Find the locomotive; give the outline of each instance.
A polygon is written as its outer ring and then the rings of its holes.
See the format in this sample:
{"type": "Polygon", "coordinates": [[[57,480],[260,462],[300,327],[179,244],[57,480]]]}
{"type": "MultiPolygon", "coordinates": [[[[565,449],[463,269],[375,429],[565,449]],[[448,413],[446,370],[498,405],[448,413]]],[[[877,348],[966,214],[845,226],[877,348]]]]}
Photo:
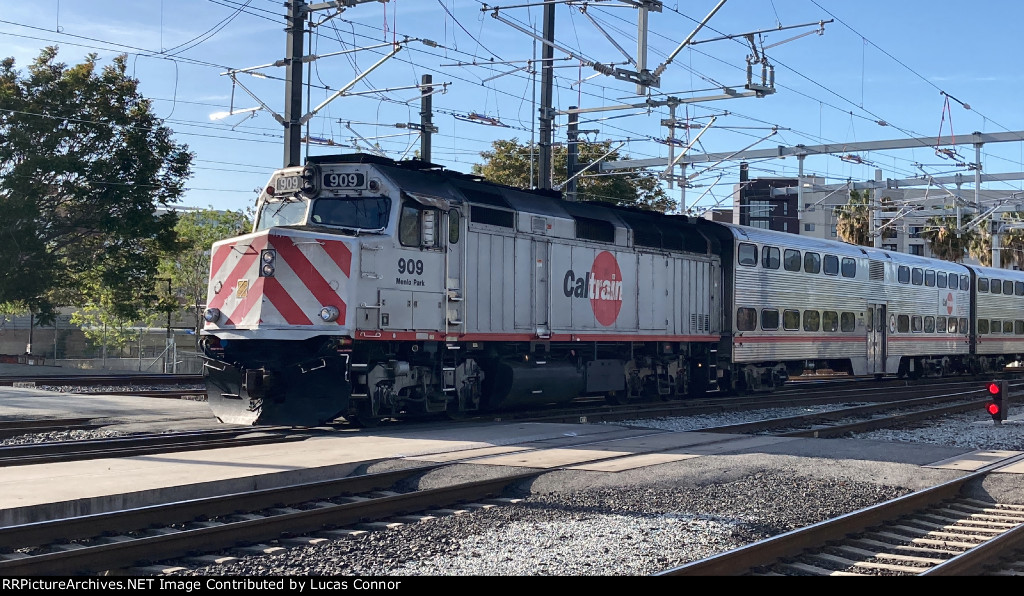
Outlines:
{"type": "Polygon", "coordinates": [[[598,203],[565,201],[555,192],[515,189],[417,160],[396,161],[364,154],[310,157],[305,165],[277,170],[259,196],[253,232],[214,243],[202,343],[210,407],[223,423],[315,425],[339,418],[369,427],[385,418],[493,412],[596,397],[615,403],[724,393],[772,391],[793,375],[822,368],[854,375],[922,376],[986,372],[1018,360],[1024,344],[1024,273],[966,265],[680,215],[667,215],[598,203]]]}
{"type": "Polygon", "coordinates": [[[445,414],[454,416],[568,401],[581,396],[604,396],[613,402],[655,395],[670,398],[705,392],[712,381],[722,304],[717,298],[721,265],[708,240],[685,216],[669,216],[602,205],[565,202],[552,192],[527,191],[494,184],[416,160],[398,162],[363,154],[311,157],[305,165],[277,171],[259,197],[253,233],[213,244],[202,344],[210,405],[222,422],[312,425],[340,417],[364,426],[394,415],[445,414]]]}

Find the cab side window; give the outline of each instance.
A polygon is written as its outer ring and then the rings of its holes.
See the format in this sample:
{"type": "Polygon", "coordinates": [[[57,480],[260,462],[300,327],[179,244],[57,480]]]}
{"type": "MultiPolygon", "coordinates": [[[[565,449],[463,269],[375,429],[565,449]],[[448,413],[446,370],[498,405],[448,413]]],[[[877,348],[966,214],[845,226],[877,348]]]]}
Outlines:
{"type": "Polygon", "coordinates": [[[439,245],[438,236],[439,213],[437,209],[427,208],[413,201],[405,201],[402,207],[399,224],[399,241],[404,246],[415,246],[427,248],[434,248],[439,245]]]}

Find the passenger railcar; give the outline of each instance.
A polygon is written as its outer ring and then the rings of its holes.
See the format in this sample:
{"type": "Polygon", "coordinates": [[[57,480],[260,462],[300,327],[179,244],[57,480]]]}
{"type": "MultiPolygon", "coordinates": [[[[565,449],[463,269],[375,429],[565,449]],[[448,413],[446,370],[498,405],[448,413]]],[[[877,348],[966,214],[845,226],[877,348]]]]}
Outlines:
{"type": "Polygon", "coordinates": [[[974,326],[975,350],[978,361],[976,369],[997,369],[1012,362],[1019,361],[1024,353],[1024,272],[1020,271],[970,265],[969,269],[974,280],[975,296],[972,306],[971,320],[974,326]]]}
{"type": "Polygon", "coordinates": [[[717,298],[720,263],[705,237],[683,216],[672,217],[599,205],[564,202],[553,193],[530,192],[492,184],[418,161],[398,162],[359,154],[311,158],[307,165],[278,171],[259,197],[254,233],[214,244],[203,342],[211,406],[222,420],[237,423],[319,423],[340,416],[366,425],[395,414],[450,414],[521,407],[591,395],[617,400],[653,395],[668,398],[705,390],[713,379],[714,349],[720,337],[721,303],[717,298]]]}
{"type": "Polygon", "coordinates": [[[789,376],[822,369],[858,375],[882,375],[892,373],[915,376],[925,371],[959,371],[969,350],[967,324],[969,305],[968,270],[960,265],[837,242],[730,224],[714,224],[724,265],[724,299],[729,307],[719,354],[731,364],[731,379],[722,384],[753,391],[775,388],[789,376]]]}

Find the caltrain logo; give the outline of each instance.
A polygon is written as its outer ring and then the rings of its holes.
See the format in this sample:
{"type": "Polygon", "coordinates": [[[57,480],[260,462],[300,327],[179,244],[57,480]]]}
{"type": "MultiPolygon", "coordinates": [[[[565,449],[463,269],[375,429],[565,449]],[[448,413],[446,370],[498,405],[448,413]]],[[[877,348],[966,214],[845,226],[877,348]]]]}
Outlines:
{"type": "Polygon", "coordinates": [[[943,298],[942,304],[947,310],[947,314],[953,314],[954,306],[954,299],[953,295],[950,291],[944,299],[943,298]]]}
{"type": "Polygon", "coordinates": [[[614,256],[609,251],[603,251],[596,256],[589,272],[579,276],[571,269],[566,272],[563,281],[563,291],[566,297],[589,299],[596,319],[602,326],[611,326],[616,320],[621,309],[623,288],[622,273],[614,256]]]}

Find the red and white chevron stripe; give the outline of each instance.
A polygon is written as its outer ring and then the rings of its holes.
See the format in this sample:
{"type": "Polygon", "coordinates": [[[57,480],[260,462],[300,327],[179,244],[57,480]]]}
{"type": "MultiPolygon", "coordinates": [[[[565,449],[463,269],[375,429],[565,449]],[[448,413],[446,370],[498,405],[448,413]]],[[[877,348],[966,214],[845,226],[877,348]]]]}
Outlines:
{"type": "Polygon", "coordinates": [[[213,246],[207,308],[219,308],[223,316],[217,324],[206,323],[207,328],[255,329],[262,326],[279,328],[291,326],[336,328],[347,321],[347,298],[351,284],[352,251],[344,241],[275,229],[220,242],[213,246]],[[275,271],[273,277],[259,277],[260,255],[263,249],[276,250],[275,271]],[[317,315],[324,306],[335,306],[341,313],[336,321],[327,323],[317,315]]]}

